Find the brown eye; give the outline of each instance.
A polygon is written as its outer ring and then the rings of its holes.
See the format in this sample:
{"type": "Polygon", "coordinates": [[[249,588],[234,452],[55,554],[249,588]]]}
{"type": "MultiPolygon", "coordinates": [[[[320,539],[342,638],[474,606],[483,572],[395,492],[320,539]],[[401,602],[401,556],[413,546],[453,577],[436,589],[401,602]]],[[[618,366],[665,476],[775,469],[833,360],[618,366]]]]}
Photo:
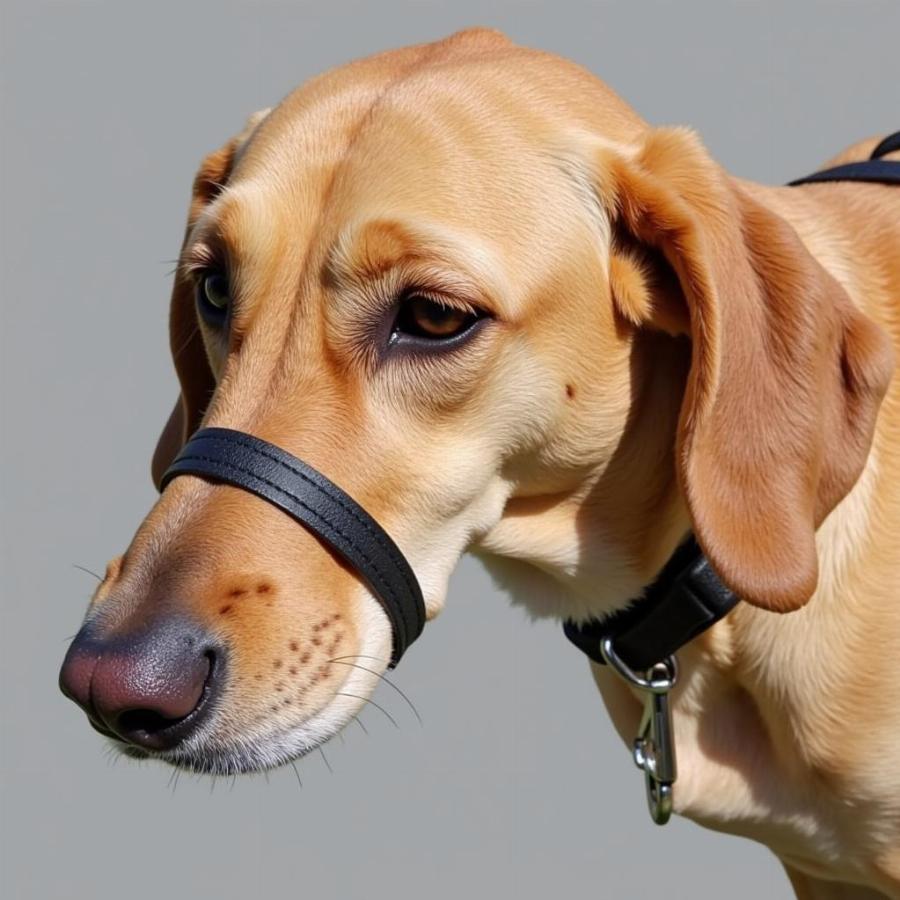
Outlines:
{"type": "Polygon", "coordinates": [[[447,340],[463,334],[479,319],[477,315],[423,296],[414,294],[407,297],[402,301],[394,327],[394,335],[399,336],[406,335],[436,341],[447,340]]]}

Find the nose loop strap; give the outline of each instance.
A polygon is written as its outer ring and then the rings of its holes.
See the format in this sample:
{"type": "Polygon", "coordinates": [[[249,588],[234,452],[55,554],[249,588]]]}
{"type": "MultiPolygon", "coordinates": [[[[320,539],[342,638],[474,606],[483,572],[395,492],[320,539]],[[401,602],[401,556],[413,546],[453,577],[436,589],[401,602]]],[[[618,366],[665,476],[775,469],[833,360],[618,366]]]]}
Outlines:
{"type": "Polygon", "coordinates": [[[226,428],[205,428],[196,432],[184,446],[162,478],[162,490],[178,475],[193,475],[241,488],[269,502],[286,513],[337,552],[365,582],[385,610],[391,624],[393,635],[392,668],[397,664],[407,648],[424,629],[425,607],[420,587],[410,565],[389,535],[357,502],[320,472],[277,446],[246,433],[226,428]]]}

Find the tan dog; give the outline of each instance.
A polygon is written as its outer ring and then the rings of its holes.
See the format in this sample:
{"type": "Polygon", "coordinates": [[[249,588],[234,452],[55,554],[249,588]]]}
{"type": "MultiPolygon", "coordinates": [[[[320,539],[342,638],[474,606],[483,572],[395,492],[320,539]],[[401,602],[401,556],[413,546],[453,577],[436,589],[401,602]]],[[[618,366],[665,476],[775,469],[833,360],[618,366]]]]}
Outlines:
{"type": "MultiPolygon", "coordinates": [[[[900,333],[900,190],[865,183],[769,188],[728,177],[689,130],[651,128],[592,75],[557,57],[513,46],[494,32],[474,31],[353,63],[310,81],[204,161],[197,176],[172,302],[172,347],[183,393],[153,460],[157,478],[199,422],[241,429],[276,443],[322,470],[374,514],[408,556],[423,587],[429,617],[441,611],[451,570],[472,549],[535,614],[582,619],[602,614],[639,595],[691,529],[723,579],[746,602],[682,653],[675,717],[680,770],[675,809],[700,823],[763,841],[782,859],[802,897],[900,896],[900,708],[889,690],[900,639],[900,385],[890,380],[900,333]]],[[[355,576],[312,536],[268,504],[233,488],[182,476],[169,486],[98,590],[63,681],[101,729],[127,741],[131,751],[206,771],[244,771],[282,763],[324,741],[351,720],[376,682],[376,674],[388,661],[391,637],[385,614],[355,576]]],[[[618,730],[630,741],[641,705],[608,671],[593,672],[618,730]]],[[[841,159],[865,158],[875,140],[859,144],[841,159]]]]}

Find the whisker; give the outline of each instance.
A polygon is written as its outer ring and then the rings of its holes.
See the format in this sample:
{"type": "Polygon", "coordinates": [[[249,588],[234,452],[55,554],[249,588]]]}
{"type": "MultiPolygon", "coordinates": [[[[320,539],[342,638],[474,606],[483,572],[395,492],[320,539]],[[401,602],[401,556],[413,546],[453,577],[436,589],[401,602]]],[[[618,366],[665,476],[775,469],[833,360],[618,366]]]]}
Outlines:
{"type": "Polygon", "coordinates": [[[173,359],[177,360],[187,347],[199,331],[199,325],[195,325],[178,350],[173,353],[173,359]]]}
{"type": "Polygon", "coordinates": [[[416,717],[420,726],[423,726],[423,720],[416,707],[405,693],[393,682],[384,675],[376,671],[361,665],[345,661],[348,657],[343,657],[330,660],[330,662],[335,662],[357,668],[375,675],[387,684],[400,695],[411,709],[416,717]]]}
{"type": "Polygon", "coordinates": [[[106,762],[108,767],[113,767],[117,764],[120,754],[117,748],[113,745],[106,746],[105,752],[106,762]]]}
{"type": "Polygon", "coordinates": [[[353,718],[363,731],[365,735],[369,735],[368,729],[357,715],[353,718]]]}
{"type": "Polygon", "coordinates": [[[318,748],[320,753],[327,768],[332,775],[334,774],[333,768],[328,760],[323,748],[321,746],[318,748]]]}
{"type": "Polygon", "coordinates": [[[357,695],[344,692],[337,692],[337,696],[344,696],[359,700],[369,704],[380,710],[399,731],[399,726],[396,720],[381,706],[374,701],[370,699],[357,695]]]}
{"type": "Polygon", "coordinates": [[[338,660],[354,659],[361,658],[373,660],[389,664],[391,660],[387,658],[379,657],[371,655],[359,654],[352,654],[336,658],[338,660]]]}
{"type": "Polygon", "coordinates": [[[294,772],[297,781],[301,790],[303,789],[303,783],[296,764],[295,761],[291,760],[290,764],[294,772]]]}
{"type": "Polygon", "coordinates": [[[72,563],[72,566],[77,569],[91,575],[101,582],[104,580],[102,576],[90,569],[84,566],[77,564],[72,563]]]}

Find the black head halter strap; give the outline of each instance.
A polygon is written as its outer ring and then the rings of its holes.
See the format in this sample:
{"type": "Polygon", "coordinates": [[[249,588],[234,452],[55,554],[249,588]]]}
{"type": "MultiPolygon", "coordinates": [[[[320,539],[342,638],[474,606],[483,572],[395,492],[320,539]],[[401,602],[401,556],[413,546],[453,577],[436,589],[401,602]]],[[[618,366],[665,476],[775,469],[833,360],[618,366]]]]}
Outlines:
{"type": "Polygon", "coordinates": [[[225,428],[203,428],[192,436],[163,476],[161,488],[180,475],[196,475],[215,482],[223,482],[250,492],[278,507],[318,537],[341,556],[367,584],[386,612],[393,630],[392,668],[396,665],[409,645],[418,637],[424,627],[425,610],[421,589],[409,564],[392,539],[370,515],[346,493],[318,471],[275,445],[245,433],[225,428]]]}

